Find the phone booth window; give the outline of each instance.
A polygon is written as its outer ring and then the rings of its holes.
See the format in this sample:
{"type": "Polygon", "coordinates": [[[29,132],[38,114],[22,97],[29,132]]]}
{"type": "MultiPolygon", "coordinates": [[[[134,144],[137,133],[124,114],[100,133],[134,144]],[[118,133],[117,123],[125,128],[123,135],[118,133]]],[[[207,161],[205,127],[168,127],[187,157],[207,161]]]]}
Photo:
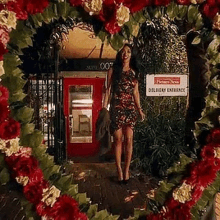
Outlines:
{"type": "Polygon", "coordinates": [[[69,138],[70,138],[69,142],[72,143],[92,143],[92,120],[93,92],[93,85],[73,85],[69,87],[69,112],[70,128],[69,132],[70,132],[69,138]]]}

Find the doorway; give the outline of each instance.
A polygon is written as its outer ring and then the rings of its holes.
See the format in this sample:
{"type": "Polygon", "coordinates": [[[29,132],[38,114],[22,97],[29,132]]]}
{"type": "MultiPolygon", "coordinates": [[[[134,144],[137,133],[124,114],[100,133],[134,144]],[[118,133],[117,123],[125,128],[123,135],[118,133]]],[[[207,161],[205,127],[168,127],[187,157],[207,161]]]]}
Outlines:
{"type": "MultiPolygon", "coordinates": [[[[99,143],[95,137],[95,124],[98,117],[98,114],[102,107],[103,89],[105,81],[105,78],[98,78],[100,77],[91,78],[77,77],[79,78],[71,77],[64,77],[64,113],[66,121],[66,131],[67,149],[67,153],[68,157],[77,156],[93,156],[97,154],[99,150],[99,143]]],[[[83,73],[79,74],[83,76],[83,73]]]]}

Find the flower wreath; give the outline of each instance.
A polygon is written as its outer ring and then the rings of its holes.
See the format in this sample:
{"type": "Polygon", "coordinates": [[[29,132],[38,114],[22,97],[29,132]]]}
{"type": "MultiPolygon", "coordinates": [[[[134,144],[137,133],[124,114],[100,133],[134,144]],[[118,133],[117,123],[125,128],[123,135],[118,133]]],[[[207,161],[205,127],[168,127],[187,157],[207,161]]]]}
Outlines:
{"type": "Polygon", "coordinates": [[[101,219],[113,219],[118,218],[108,214],[105,210],[98,212],[96,205],[91,205],[87,210],[87,215],[79,211],[79,204],[89,203],[85,195],[77,193],[77,185],[72,184],[72,176],[62,176],[59,171],[60,167],[54,164],[52,157],[45,153],[46,149],[42,142],[42,135],[40,131],[36,130],[31,122],[33,110],[27,107],[23,101],[25,95],[22,90],[26,82],[22,77],[22,73],[18,66],[21,62],[18,55],[22,54],[22,49],[32,44],[31,37],[42,22],[49,23],[54,19],[72,17],[85,21],[92,18],[102,24],[95,33],[102,41],[107,40],[114,49],[118,50],[123,46],[123,42],[137,35],[141,23],[152,17],[160,17],[165,11],[171,19],[186,19],[192,28],[200,32],[200,36],[195,38],[194,43],[198,43],[202,40],[206,41],[211,39],[207,51],[209,58],[211,78],[209,94],[206,98],[206,107],[202,113],[202,117],[196,124],[195,135],[199,135],[202,129],[211,130],[206,146],[202,150],[200,160],[192,162],[189,176],[179,181],[180,185],[176,184],[171,185],[172,197],[164,201],[162,208],[158,212],[147,215],[147,219],[190,219],[196,216],[208,203],[199,206],[200,198],[206,190],[212,197],[220,188],[215,186],[215,181],[219,179],[217,173],[220,169],[220,137],[220,132],[218,120],[220,106],[218,101],[220,88],[219,75],[220,56],[219,52],[220,48],[220,16],[219,12],[220,6],[219,0],[112,0],[71,0],[67,2],[56,0],[37,0],[0,0],[0,74],[3,86],[0,86],[0,159],[1,163],[0,180],[4,185],[9,179],[9,174],[5,164],[10,170],[11,174],[23,187],[23,192],[27,200],[34,205],[37,214],[47,219],[72,219],[81,220],[90,218],[101,219]]]}

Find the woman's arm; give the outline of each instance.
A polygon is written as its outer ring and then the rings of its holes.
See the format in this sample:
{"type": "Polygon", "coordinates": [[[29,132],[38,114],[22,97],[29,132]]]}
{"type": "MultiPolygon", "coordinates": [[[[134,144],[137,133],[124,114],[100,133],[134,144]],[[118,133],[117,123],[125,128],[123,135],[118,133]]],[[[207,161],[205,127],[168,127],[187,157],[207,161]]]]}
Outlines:
{"type": "Polygon", "coordinates": [[[138,80],[135,85],[133,95],[135,103],[137,107],[139,113],[141,117],[142,122],[145,118],[145,115],[142,110],[140,103],[140,97],[138,85],[138,80]]]}
{"type": "Polygon", "coordinates": [[[105,93],[103,103],[103,108],[107,108],[109,101],[109,100],[111,93],[112,76],[113,71],[113,70],[114,69],[110,68],[107,73],[107,88],[105,89],[105,93]]]}

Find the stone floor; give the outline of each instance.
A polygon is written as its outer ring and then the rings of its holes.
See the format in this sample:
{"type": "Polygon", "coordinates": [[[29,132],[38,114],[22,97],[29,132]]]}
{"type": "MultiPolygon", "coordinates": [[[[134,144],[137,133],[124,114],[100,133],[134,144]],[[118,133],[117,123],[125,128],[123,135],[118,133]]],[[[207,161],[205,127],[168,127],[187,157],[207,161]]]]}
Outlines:
{"type": "MultiPolygon", "coordinates": [[[[87,197],[91,198],[92,204],[98,204],[98,209],[100,210],[107,209],[111,213],[115,215],[120,215],[120,220],[128,219],[128,217],[133,215],[134,208],[145,208],[146,195],[149,191],[151,189],[155,187],[157,183],[156,179],[149,177],[137,171],[131,171],[131,178],[127,185],[120,185],[117,181],[115,162],[98,162],[97,158],[87,159],[74,158],[74,164],[70,160],[67,164],[65,172],[68,173],[73,173],[74,183],[77,183],[79,187],[79,192],[87,192],[87,197]]],[[[21,192],[9,189],[5,186],[0,186],[0,220],[24,220],[25,218],[24,212],[21,207],[19,199],[23,196],[21,192]]]]}
{"type": "Polygon", "coordinates": [[[114,162],[109,163],[98,163],[94,161],[93,163],[88,163],[84,162],[78,163],[76,162],[72,164],[71,168],[69,168],[68,173],[73,173],[74,181],[76,183],[78,183],[79,188],[79,192],[87,192],[87,196],[91,199],[92,203],[98,204],[99,210],[106,209],[110,212],[115,215],[120,215],[120,219],[126,219],[134,214],[134,208],[144,208],[146,203],[146,195],[150,190],[156,186],[158,181],[154,178],[145,175],[137,171],[131,171],[130,180],[127,185],[121,185],[117,182],[117,178],[115,164],[114,162]]]}

